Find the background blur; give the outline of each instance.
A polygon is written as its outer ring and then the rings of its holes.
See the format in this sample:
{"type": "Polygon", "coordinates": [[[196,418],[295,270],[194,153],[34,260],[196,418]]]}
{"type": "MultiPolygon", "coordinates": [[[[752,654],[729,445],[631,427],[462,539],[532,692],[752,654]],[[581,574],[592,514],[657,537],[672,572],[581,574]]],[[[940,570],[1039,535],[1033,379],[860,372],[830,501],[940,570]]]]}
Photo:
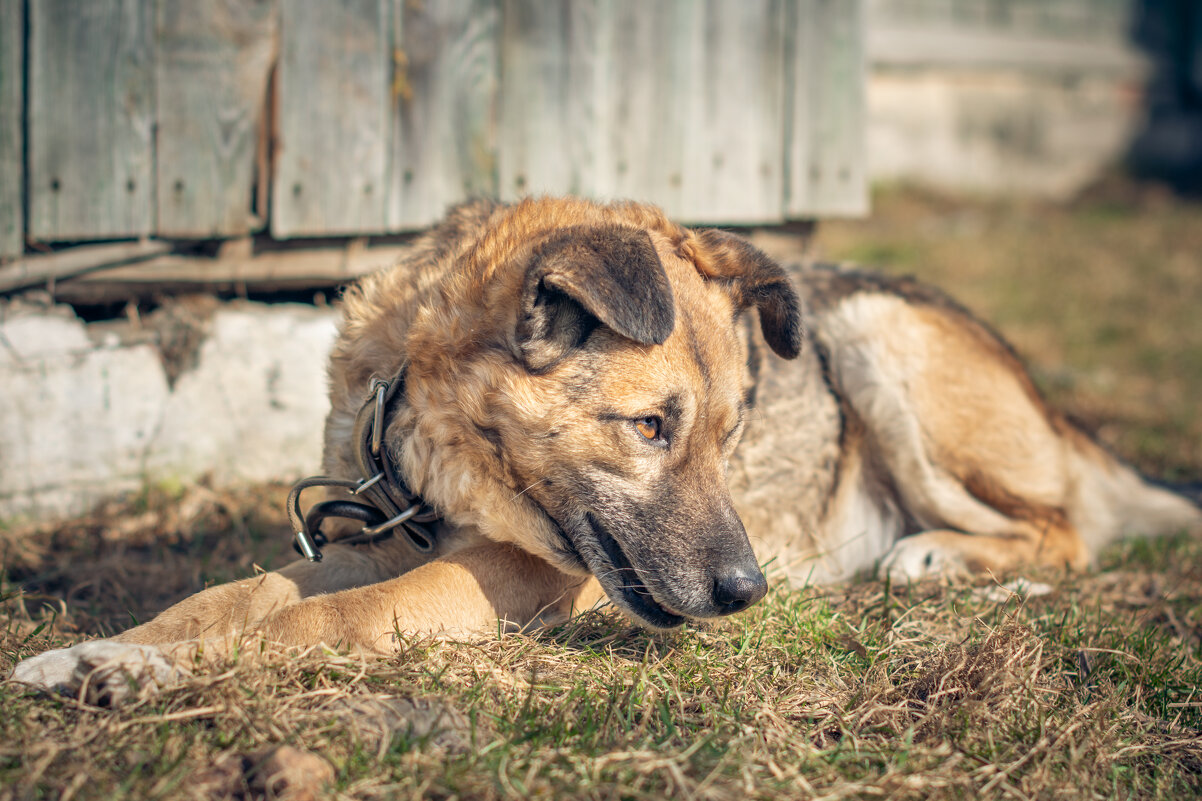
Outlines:
{"type": "Polygon", "coordinates": [[[0,503],[0,520],[50,519],[84,513],[116,494],[153,487],[232,486],[290,479],[315,468],[325,409],[324,360],[336,323],[328,303],[348,280],[394,261],[407,239],[466,196],[568,193],[656,202],[684,223],[736,225],[780,258],[846,258],[936,281],[1000,327],[1030,361],[1043,389],[1106,442],[1150,472],[1184,478],[1202,476],[1202,437],[1193,402],[1202,390],[1202,216],[1193,198],[1202,191],[1202,9],[1194,0],[316,0],[0,0],[0,503]]]}

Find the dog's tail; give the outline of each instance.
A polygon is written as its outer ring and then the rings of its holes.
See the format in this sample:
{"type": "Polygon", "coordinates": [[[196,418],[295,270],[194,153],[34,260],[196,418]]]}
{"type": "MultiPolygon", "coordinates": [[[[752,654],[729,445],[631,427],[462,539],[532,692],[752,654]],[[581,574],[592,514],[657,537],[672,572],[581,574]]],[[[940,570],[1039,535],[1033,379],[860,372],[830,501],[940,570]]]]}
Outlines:
{"type": "Polygon", "coordinates": [[[1093,550],[1123,536],[1157,536],[1187,532],[1202,536],[1202,484],[1169,485],[1148,479],[1107,452],[1095,443],[1090,442],[1074,448],[1072,473],[1076,479],[1075,496],[1070,515],[1083,535],[1089,540],[1093,550]]]}

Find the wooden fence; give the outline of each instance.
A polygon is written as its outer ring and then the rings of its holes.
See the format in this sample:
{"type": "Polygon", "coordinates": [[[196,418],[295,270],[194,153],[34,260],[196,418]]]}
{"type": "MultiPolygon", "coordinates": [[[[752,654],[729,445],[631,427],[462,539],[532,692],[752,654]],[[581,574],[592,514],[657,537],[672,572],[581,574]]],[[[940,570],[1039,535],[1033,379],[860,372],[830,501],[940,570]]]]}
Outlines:
{"type": "Polygon", "coordinates": [[[0,255],[16,256],[37,243],[153,237],[182,240],[239,237],[266,229],[275,238],[376,234],[414,230],[438,218],[447,205],[470,195],[517,196],[547,192],[656,201],[681,220],[717,223],[762,223],[864,211],[867,202],[862,141],[864,87],[862,12],[860,0],[157,0],[0,0],[0,255]]]}

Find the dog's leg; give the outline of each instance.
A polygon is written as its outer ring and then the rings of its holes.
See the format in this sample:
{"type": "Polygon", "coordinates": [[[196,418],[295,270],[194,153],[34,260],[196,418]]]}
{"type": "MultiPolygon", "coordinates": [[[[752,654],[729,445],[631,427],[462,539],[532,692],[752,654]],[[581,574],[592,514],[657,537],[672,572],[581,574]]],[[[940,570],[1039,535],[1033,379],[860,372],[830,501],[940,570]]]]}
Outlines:
{"type": "MultiPolygon", "coordinates": [[[[512,626],[547,625],[565,621],[573,612],[590,608],[605,597],[596,579],[566,575],[542,560],[509,545],[487,544],[464,549],[386,581],[341,590],[317,579],[319,568],[298,562],[277,573],[213,588],[183,601],[150,622],[109,640],[95,641],[38,655],[19,664],[11,678],[22,683],[116,703],[139,687],[165,685],[183,674],[201,649],[207,659],[227,654],[246,634],[285,645],[308,646],[320,644],[375,653],[388,653],[396,635],[440,634],[465,635],[493,631],[500,621],[512,626]]],[[[328,561],[339,549],[330,547],[328,561]]]]}
{"type": "Polygon", "coordinates": [[[566,575],[540,559],[509,545],[487,544],[460,551],[385,582],[302,600],[268,617],[258,630],[266,639],[287,645],[310,645],[318,643],[379,653],[391,651],[396,634],[447,634],[459,636],[495,630],[499,622],[514,626],[545,625],[566,620],[572,612],[588,608],[605,596],[595,579],[566,575]]]}
{"type": "Polygon", "coordinates": [[[316,564],[300,560],[274,572],[208,589],[182,600],[153,619],[111,639],[85,642],[68,648],[49,651],[19,663],[11,679],[45,689],[56,689],[73,695],[83,690],[89,698],[117,702],[139,684],[162,685],[181,675],[181,666],[190,663],[202,639],[208,656],[221,655],[241,634],[252,632],[267,617],[309,596],[330,593],[396,576],[394,561],[380,548],[355,548],[335,545],[326,549],[324,561],[316,564]]]}
{"type": "Polygon", "coordinates": [[[112,638],[116,641],[143,644],[158,644],[200,639],[221,639],[254,630],[262,620],[288,606],[310,596],[331,593],[388,579],[396,575],[387,567],[390,560],[381,555],[381,550],[334,545],[325,550],[325,558],[319,563],[298,560],[277,571],[213,587],[186,598],[147,622],[112,638]]]}
{"type": "Polygon", "coordinates": [[[829,348],[833,376],[852,411],[865,425],[866,462],[883,467],[905,513],[927,531],[898,540],[882,564],[894,576],[912,578],[946,569],[1007,570],[1026,564],[1085,566],[1089,552],[1067,513],[1071,489],[1070,440],[1042,404],[1018,362],[980,326],[955,311],[911,304],[902,298],[882,293],[851,297],[821,322],[820,335],[829,348]]]}
{"type": "Polygon", "coordinates": [[[1013,535],[981,535],[949,530],[930,530],[906,537],[898,541],[882,561],[882,570],[895,580],[913,580],[929,575],[964,570],[975,572],[1000,572],[1036,564],[1082,568],[1088,563],[1088,554],[1076,530],[1050,524],[1040,533],[1029,528],[1027,524],[1017,523],[1013,535]]]}

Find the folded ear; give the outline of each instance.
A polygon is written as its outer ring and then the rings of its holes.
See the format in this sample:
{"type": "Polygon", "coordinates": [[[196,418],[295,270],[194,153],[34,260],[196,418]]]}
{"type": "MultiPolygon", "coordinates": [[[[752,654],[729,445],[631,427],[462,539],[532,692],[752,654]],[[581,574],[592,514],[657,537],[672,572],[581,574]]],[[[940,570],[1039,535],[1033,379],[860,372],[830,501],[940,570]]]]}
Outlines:
{"type": "Polygon", "coordinates": [[[800,300],[784,269],[764,253],[741,237],[718,229],[705,229],[694,232],[700,247],[694,259],[700,272],[708,278],[726,281],[732,291],[737,305],[742,311],[754,305],[758,310],[762,332],[766,341],[779,356],[788,359],[796,358],[800,352],[803,340],[803,326],[800,300]]]}
{"type": "Polygon", "coordinates": [[[641,344],[662,344],[674,328],[674,301],[669,281],[647,232],[619,226],[575,226],[564,229],[536,247],[527,266],[523,284],[515,338],[520,357],[531,371],[547,370],[573,348],[581,346],[598,323],[606,326],[616,333],[641,344]]]}

